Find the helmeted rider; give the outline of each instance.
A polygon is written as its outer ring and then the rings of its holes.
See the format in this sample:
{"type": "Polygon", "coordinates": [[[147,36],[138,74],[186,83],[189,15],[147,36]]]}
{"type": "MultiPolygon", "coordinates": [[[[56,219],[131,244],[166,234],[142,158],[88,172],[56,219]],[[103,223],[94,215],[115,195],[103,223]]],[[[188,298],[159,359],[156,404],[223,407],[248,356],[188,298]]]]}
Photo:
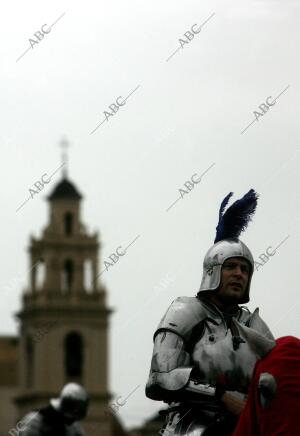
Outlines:
{"type": "Polygon", "coordinates": [[[83,387],[76,383],[68,383],[61,391],[59,398],[50,399],[50,404],[36,411],[31,412],[24,417],[21,421],[19,427],[21,430],[20,434],[23,436],[84,436],[84,433],[78,421],[84,419],[87,413],[89,400],[88,394],[83,387]]]}
{"type": "Polygon", "coordinates": [[[203,265],[203,275],[199,292],[193,297],[179,297],[173,301],[154,333],[154,346],[149,377],[146,387],[146,394],[150,399],[164,401],[170,405],[166,412],[166,422],[160,434],[164,436],[181,435],[189,436],[212,435],[232,435],[237,419],[245,403],[245,398],[256,360],[263,355],[274,346],[273,337],[265,322],[260,318],[257,308],[252,314],[246,307],[238,305],[248,303],[252,275],[254,268],[254,261],[250,250],[238,237],[246,227],[256,209],[258,195],[252,188],[244,197],[234,203],[223,213],[232,193],[228,194],[221,204],[215,242],[206,254],[203,265]],[[251,338],[255,335],[255,343],[251,338]]]}

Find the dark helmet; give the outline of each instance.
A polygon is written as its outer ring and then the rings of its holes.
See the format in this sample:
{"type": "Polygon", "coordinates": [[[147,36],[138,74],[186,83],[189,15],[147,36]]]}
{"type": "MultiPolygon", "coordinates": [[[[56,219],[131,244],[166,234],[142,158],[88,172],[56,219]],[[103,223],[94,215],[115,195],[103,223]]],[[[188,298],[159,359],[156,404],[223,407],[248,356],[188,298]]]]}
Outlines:
{"type": "Polygon", "coordinates": [[[82,419],[86,416],[89,400],[88,394],[84,388],[78,384],[74,383],[70,383],[65,385],[60,394],[59,398],[51,399],[50,403],[54,409],[60,412],[65,418],[73,420],[78,421],[82,419]]]}

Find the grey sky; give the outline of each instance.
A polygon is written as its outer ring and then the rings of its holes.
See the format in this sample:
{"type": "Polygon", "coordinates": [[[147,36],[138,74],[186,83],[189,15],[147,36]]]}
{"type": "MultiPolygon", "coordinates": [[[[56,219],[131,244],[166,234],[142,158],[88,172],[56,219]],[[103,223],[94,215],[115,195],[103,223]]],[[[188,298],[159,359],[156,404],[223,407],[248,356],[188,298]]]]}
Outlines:
{"type": "Polygon", "coordinates": [[[152,334],[171,301],[179,295],[194,296],[200,284],[203,256],[213,242],[220,202],[228,192],[234,191],[236,199],[253,187],[261,194],[255,218],[242,239],[251,249],[256,260],[269,247],[274,248],[288,237],[266,264],[255,273],[252,283],[250,309],[258,307],[277,337],[288,334],[299,335],[300,296],[298,291],[299,221],[299,47],[299,1],[280,1],[177,1],[62,1],[54,0],[50,2],[12,1],[2,11],[0,22],[3,36],[0,43],[1,71],[1,185],[2,214],[1,334],[14,334],[18,330],[13,315],[20,306],[20,286],[9,292],[3,289],[17,276],[25,277],[29,266],[26,250],[31,232],[38,236],[46,223],[48,208],[44,200],[62,176],[60,170],[40,194],[16,211],[29,195],[29,188],[46,173],[51,175],[61,164],[59,142],[64,134],[71,141],[69,175],[85,197],[83,204],[83,220],[92,230],[100,230],[103,261],[119,246],[127,246],[136,236],[141,235],[115,266],[100,277],[109,289],[108,302],[116,311],[111,319],[111,391],[124,398],[140,385],[119,411],[127,427],[137,424],[160,408],[162,403],[151,401],[144,396],[144,387],[148,374],[152,350],[152,334]],[[120,95],[123,99],[139,86],[119,111],[92,134],[93,129],[104,119],[104,112],[120,95]],[[210,168],[198,184],[166,213],[167,208],[179,197],[179,188],[196,173],[200,175],[210,168]],[[195,24],[199,25],[214,14],[194,38],[166,62],[167,58],[179,47],[179,40],[195,24]],[[36,46],[15,62],[30,45],[29,40],[45,24],[50,25],[64,13],[61,18],[36,46]],[[261,104],[273,101],[285,89],[275,104],[242,134],[261,104]]]}

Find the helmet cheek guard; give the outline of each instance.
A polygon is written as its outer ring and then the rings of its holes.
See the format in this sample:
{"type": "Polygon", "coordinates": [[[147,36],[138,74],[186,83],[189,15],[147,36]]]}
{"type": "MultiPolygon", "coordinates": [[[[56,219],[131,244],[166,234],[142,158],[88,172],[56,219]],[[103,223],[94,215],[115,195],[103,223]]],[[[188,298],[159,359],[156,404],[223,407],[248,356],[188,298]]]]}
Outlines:
{"type": "Polygon", "coordinates": [[[250,287],[252,276],[254,269],[254,262],[253,257],[248,247],[243,242],[238,239],[225,239],[214,244],[207,252],[203,264],[203,274],[200,288],[197,295],[203,292],[215,291],[219,287],[221,279],[221,274],[223,263],[228,259],[234,257],[240,257],[246,260],[250,263],[251,269],[247,286],[244,297],[240,300],[240,304],[246,303],[249,301],[250,287]]]}

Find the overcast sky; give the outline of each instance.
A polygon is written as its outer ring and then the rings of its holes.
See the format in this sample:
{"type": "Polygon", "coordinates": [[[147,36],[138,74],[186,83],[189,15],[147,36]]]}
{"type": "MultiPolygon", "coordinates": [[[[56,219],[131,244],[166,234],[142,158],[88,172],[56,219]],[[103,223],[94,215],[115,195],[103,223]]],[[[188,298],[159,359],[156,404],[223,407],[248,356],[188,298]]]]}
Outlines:
{"type": "Polygon", "coordinates": [[[26,253],[30,234],[39,236],[48,219],[48,206],[45,200],[61,177],[61,168],[42,191],[16,211],[29,196],[29,189],[46,173],[50,175],[61,166],[61,151],[58,144],[64,134],[70,142],[69,163],[70,178],[84,195],[82,216],[91,231],[100,230],[102,246],[102,264],[119,246],[126,247],[137,237],[122,259],[100,277],[108,289],[108,304],[117,311],[111,317],[110,344],[110,389],[124,399],[137,387],[120,410],[121,418],[128,427],[141,423],[164,404],[145,398],[144,389],[150,366],[153,333],[171,301],[181,295],[194,296],[201,282],[203,257],[214,240],[219,204],[228,192],[234,191],[236,200],[253,187],[261,194],[255,218],[241,239],[251,248],[256,261],[267,250],[275,254],[255,272],[252,283],[250,310],[257,306],[276,336],[299,335],[299,317],[300,299],[298,286],[299,228],[299,16],[300,5],[297,0],[241,1],[192,0],[62,1],[41,2],[28,0],[7,2],[0,16],[2,35],[0,46],[1,68],[1,203],[2,255],[0,285],[2,290],[0,334],[16,334],[18,326],[13,317],[20,305],[21,286],[16,286],[10,293],[4,289],[17,275],[26,278],[30,263],[26,253]],[[200,182],[180,199],[180,188],[194,175],[200,182]],[[114,115],[109,106],[117,101],[122,104],[114,115]],[[33,35],[43,27],[44,39],[33,35]]]}

